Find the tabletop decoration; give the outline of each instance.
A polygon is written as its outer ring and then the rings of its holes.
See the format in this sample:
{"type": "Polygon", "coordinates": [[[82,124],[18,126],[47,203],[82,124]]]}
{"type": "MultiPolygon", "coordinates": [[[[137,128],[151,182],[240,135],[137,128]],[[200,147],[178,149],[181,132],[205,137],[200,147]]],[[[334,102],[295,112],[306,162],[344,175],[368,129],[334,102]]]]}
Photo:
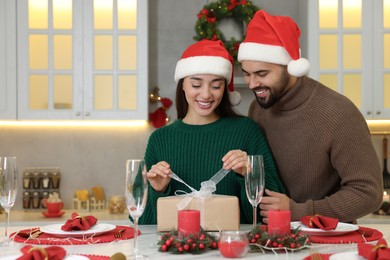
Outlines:
{"type": "Polygon", "coordinates": [[[335,218],[332,218],[320,215],[317,214],[317,215],[310,216],[312,215],[302,217],[300,221],[305,225],[311,228],[318,228],[324,230],[332,230],[336,229],[337,226],[339,221],[335,218]]]}
{"type": "Polygon", "coordinates": [[[289,252],[300,250],[308,247],[311,243],[311,241],[307,235],[301,233],[300,228],[291,229],[290,234],[280,235],[272,235],[268,233],[268,229],[266,225],[255,226],[248,234],[249,244],[251,251],[260,251],[264,253],[264,249],[266,250],[270,250],[276,253],[276,250],[282,250],[286,252],[291,251],[289,252]]]}
{"type": "Polygon", "coordinates": [[[333,236],[319,236],[311,235],[310,238],[311,242],[315,243],[332,244],[338,244],[361,243],[365,243],[380,240],[383,236],[383,234],[379,231],[378,230],[366,227],[359,226],[358,230],[341,235],[333,236]]]}
{"type": "Polygon", "coordinates": [[[390,248],[388,248],[386,241],[382,238],[375,244],[377,245],[368,244],[364,243],[358,244],[358,254],[369,260],[384,259],[390,259],[390,248]]]}
{"type": "Polygon", "coordinates": [[[81,216],[76,213],[72,213],[71,215],[71,219],[68,219],[66,222],[61,228],[63,231],[82,230],[87,230],[97,223],[97,218],[93,216],[81,216]]]}
{"type": "Polygon", "coordinates": [[[158,242],[160,252],[170,252],[174,254],[183,254],[187,253],[196,254],[200,254],[210,249],[214,250],[218,248],[218,239],[203,229],[200,229],[199,236],[194,236],[193,234],[185,235],[181,235],[176,229],[172,229],[170,232],[162,232],[160,240],[158,242]]]}
{"type": "Polygon", "coordinates": [[[268,233],[271,235],[277,235],[281,236],[285,235],[289,235],[291,231],[291,224],[290,226],[291,220],[291,211],[287,210],[269,210],[268,213],[268,233]]]}
{"type": "Polygon", "coordinates": [[[66,253],[65,249],[61,247],[57,246],[45,247],[47,248],[39,247],[34,247],[30,245],[28,245],[21,248],[21,252],[24,254],[20,257],[16,259],[19,260],[39,260],[43,259],[48,260],[61,260],[65,257],[66,253]]]}
{"type": "MultiPolygon", "coordinates": [[[[10,235],[14,242],[27,244],[44,245],[83,245],[90,244],[109,243],[115,241],[132,239],[134,236],[134,228],[127,226],[117,226],[114,230],[107,232],[97,236],[96,235],[81,237],[64,237],[64,238],[53,235],[52,234],[42,233],[37,237],[27,236],[23,235],[29,233],[33,230],[36,230],[36,228],[21,230],[10,235]],[[123,229],[125,230],[121,232],[121,236],[119,238],[116,234],[123,229]],[[19,233],[23,234],[20,237],[19,233]]],[[[137,234],[141,234],[140,232],[137,234]]]]}
{"type": "Polygon", "coordinates": [[[192,234],[197,237],[200,231],[200,211],[198,210],[179,210],[178,213],[178,231],[180,235],[188,236],[188,235],[192,234]]]}

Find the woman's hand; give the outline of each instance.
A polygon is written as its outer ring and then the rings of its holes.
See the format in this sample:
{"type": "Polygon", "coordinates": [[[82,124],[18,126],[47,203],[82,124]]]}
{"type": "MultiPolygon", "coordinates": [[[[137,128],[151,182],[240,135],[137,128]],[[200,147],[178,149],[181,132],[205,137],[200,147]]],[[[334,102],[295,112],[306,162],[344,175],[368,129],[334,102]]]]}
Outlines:
{"type": "Polygon", "coordinates": [[[154,165],[153,165],[149,171],[146,176],[149,182],[155,191],[160,192],[164,192],[168,185],[171,179],[168,175],[169,175],[171,171],[170,166],[167,162],[163,161],[161,161],[154,165]]]}
{"type": "Polygon", "coordinates": [[[227,170],[231,169],[240,174],[244,176],[245,175],[247,159],[247,153],[243,151],[239,150],[231,150],[222,158],[223,164],[223,168],[227,170]]]}
{"type": "Polygon", "coordinates": [[[262,197],[259,207],[260,207],[260,214],[263,218],[263,222],[267,224],[268,222],[268,211],[271,210],[289,210],[290,200],[290,199],[287,195],[266,189],[265,192],[268,195],[262,197]]]}

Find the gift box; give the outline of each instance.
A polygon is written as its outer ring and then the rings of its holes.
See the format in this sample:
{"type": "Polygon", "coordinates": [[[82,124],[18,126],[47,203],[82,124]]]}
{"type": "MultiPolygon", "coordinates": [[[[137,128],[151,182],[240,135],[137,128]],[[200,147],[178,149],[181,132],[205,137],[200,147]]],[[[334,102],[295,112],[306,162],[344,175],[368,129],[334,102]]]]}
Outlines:
{"type": "MultiPolygon", "coordinates": [[[[196,209],[201,211],[201,227],[205,230],[209,231],[230,230],[239,230],[240,220],[240,214],[238,198],[234,196],[218,195],[213,194],[212,197],[204,199],[202,198],[193,198],[191,202],[185,209],[196,209]]],[[[177,206],[184,196],[171,196],[167,197],[162,197],[157,200],[157,227],[158,231],[169,231],[173,229],[177,229],[178,219],[178,210],[177,206]]]]}

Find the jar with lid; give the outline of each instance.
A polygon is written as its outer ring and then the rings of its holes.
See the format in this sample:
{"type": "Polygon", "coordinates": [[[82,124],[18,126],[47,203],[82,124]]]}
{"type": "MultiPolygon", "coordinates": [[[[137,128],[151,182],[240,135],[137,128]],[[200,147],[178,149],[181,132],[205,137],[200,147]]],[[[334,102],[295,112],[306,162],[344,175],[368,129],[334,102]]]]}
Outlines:
{"type": "Polygon", "coordinates": [[[25,171],[23,174],[23,188],[26,189],[30,189],[31,185],[31,174],[29,172],[25,171]]]}
{"type": "Polygon", "coordinates": [[[58,189],[60,185],[60,181],[61,177],[59,172],[55,172],[51,173],[51,180],[52,188],[54,189],[58,189]]]}
{"type": "Polygon", "coordinates": [[[36,209],[40,207],[40,193],[38,191],[34,191],[33,193],[32,200],[32,208],[36,209]]]}
{"type": "Polygon", "coordinates": [[[49,174],[48,172],[43,172],[41,178],[41,187],[44,189],[49,189],[50,185],[50,181],[49,174]]]}
{"type": "Polygon", "coordinates": [[[40,187],[40,174],[39,172],[35,172],[32,174],[32,178],[33,188],[35,189],[39,189],[40,187]]]}
{"type": "Polygon", "coordinates": [[[23,209],[29,209],[31,205],[31,193],[29,191],[25,191],[23,194],[23,209]]]}

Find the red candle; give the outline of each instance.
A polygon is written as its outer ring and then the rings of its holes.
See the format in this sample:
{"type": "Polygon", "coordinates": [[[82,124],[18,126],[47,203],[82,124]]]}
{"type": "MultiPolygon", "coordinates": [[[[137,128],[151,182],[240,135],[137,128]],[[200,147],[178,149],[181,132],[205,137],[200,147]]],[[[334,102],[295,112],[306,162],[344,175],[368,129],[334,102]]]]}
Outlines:
{"type": "Polygon", "coordinates": [[[196,236],[199,234],[200,230],[200,211],[198,210],[181,210],[179,211],[178,212],[178,232],[184,236],[187,236],[191,234],[196,236]]]}
{"type": "Polygon", "coordinates": [[[224,257],[231,258],[237,258],[241,257],[246,253],[248,245],[248,241],[220,241],[218,244],[218,246],[219,250],[224,257]]]}
{"type": "Polygon", "coordinates": [[[291,212],[288,210],[283,210],[277,211],[272,210],[268,211],[268,233],[272,235],[281,236],[286,235],[291,233],[291,228],[290,224],[291,220],[291,212]]]}

